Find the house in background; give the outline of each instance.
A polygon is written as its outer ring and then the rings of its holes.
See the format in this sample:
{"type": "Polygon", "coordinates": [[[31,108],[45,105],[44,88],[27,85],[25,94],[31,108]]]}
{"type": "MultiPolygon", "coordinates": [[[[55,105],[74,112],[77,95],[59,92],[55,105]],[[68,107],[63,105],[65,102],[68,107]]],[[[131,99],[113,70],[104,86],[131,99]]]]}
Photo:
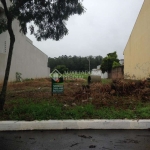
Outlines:
{"type": "Polygon", "coordinates": [[[135,80],[141,79],[145,79],[150,77],[150,0],[144,0],[144,2],[140,12],[133,29],[131,34],[124,51],[124,78],[127,79],[137,79],[135,80]]]}
{"type": "Polygon", "coordinates": [[[96,67],[98,68],[96,69],[92,69],[91,75],[94,75],[101,76],[102,79],[108,79],[106,78],[113,79],[123,79],[124,77],[124,59],[120,59],[119,62],[121,66],[116,67],[112,69],[110,73],[107,72],[103,73],[102,72],[100,69],[100,65],[96,67]]]}
{"type": "MultiPolygon", "coordinates": [[[[33,44],[31,40],[21,33],[18,31],[20,30],[19,23],[17,20],[14,20],[13,23],[13,29],[15,36],[15,41],[14,48],[13,52],[11,65],[9,77],[9,81],[12,81],[16,80],[16,73],[18,72],[22,74],[21,76],[23,79],[28,78],[41,78],[48,77],[50,72],[50,68],[48,68],[48,56],[36,47],[33,44]]],[[[3,81],[5,72],[8,54],[9,46],[10,41],[9,40],[10,38],[8,32],[3,32],[5,33],[0,34],[0,82],[3,81]]],[[[0,18],[4,17],[4,13],[2,4],[0,2],[0,18]]]]}
{"type": "Polygon", "coordinates": [[[100,65],[96,67],[98,68],[96,69],[92,69],[91,74],[91,75],[102,76],[100,77],[104,79],[108,78],[108,73],[107,72],[103,73],[102,72],[100,69],[100,65]]]}

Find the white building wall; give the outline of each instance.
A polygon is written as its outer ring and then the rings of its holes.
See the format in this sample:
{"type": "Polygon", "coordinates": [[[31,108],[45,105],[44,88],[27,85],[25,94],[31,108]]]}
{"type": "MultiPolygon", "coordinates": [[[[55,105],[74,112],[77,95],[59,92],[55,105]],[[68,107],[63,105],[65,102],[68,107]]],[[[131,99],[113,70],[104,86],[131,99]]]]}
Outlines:
{"type": "MultiPolygon", "coordinates": [[[[9,33],[5,32],[1,34],[0,35],[0,82],[4,79],[4,75],[6,67],[7,59],[7,51],[8,53],[7,46],[7,40],[8,40],[7,36],[8,38],[7,34],[9,33]]],[[[0,18],[4,18],[3,8],[1,2],[0,5],[0,18]]]]}
{"type": "Polygon", "coordinates": [[[5,54],[0,53],[0,82],[4,79],[4,75],[6,66],[7,59],[6,61],[7,55],[5,54]]]}
{"type": "Polygon", "coordinates": [[[108,73],[106,72],[104,73],[103,74],[101,70],[97,69],[92,69],[91,75],[93,75],[102,76],[100,77],[104,79],[107,78],[108,78],[108,73]]]}
{"type": "MultiPolygon", "coordinates": [[[[18,72],[22,74],[22,76],[21,76],[23,79],[28,78],[41,78],[48,77],[50,72],[50,68],[47,67],[48,63],[48,56],[41,51],[33,45],[31,40],[29,39],[24,35],[19,32],[20,29],[19,24],[17,20],[16,19],[13,23],[13,29],[15,36],[15,41],[13,53],[12,58],[10,73],[9,77],[9,81],[13,81],[16,80],[16,72],[18,72]]],[[[7,59],[9,47],[9,37],[8,32],[4,32],[6,33],[0,34],[0,77],[0,81],[3,81],[4,77],[5,70],[6,66],[7,59]]]]}
{"type": "Polygon", "coordinates": [[[6,33],[2,33],[0,37],[0,53],[6,54],[4,53],[6,53],[6,33]]]}

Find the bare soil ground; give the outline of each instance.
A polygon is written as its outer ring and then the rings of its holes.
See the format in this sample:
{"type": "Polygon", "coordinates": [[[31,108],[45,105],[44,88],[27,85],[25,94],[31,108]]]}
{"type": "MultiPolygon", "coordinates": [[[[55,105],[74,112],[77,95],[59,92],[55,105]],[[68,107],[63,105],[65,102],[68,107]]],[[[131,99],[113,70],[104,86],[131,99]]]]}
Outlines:
{"type": "MultiPolygon", "coordinates": [[[[138,103],[150,103],[150,84],[147,80],[143,81],[118,80],[111,81],[113,82],[109,84],[95,83],[91,83],[90,86],[86,85],[86,81],[84,80],[64,81],[64,93],[62,94],[57,94],[51,95],[51,80],[49,79],[37,79],[33,80],[20,82],[12,82],[8,84],[8,89],[6,102],[19,98],[30,99],[36,103],[36,102],[44,100],[49,100],[56,99],[61,102],[65,105],[71,106],[84,104],[91,103],[97,107],[97,108],[106,106],[110,107],[114,107],[120,109],[126,109],[130,107],[130,109],[134,109],[135,105],[138,103]]],[[[0,86],[0,90],[2,86],[2,84],[1,83],[0,86]]],[[[5,107],[11,107],[7,105],[6,105],[5,107]]]]}

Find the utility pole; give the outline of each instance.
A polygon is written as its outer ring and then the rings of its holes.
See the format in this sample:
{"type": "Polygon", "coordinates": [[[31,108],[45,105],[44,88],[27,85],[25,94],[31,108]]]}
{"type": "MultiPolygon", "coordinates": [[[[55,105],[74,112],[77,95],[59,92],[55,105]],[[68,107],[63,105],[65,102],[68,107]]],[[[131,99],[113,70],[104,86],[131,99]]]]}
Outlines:
{"type": "Polygon", "coordinates": [[[90,57],[91,56],[87,57],[87,59],[89,62],[89,75],[90,73],[90,57]]]}

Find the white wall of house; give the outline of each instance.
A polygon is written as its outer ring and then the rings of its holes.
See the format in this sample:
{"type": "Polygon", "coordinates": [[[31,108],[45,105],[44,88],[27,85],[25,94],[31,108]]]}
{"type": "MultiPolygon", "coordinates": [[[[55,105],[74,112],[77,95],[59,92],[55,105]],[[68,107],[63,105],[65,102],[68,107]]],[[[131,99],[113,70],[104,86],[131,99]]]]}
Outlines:
{"type": "MultiPolygon", "coordinates": [[[[16,72],[18,72],[22,74],[22,76],[20,76],[24,79],[29,78],[41,78],[48,77],[50,72],[50,68],[46,67],[48,66],[48,56],[36,47],[33,44],[31,40],[21,33],[18,31],[20,30],[19,23],[16,19],[13,23],[13,29],[15,36],[15,43],[12,58],[11,68],[10,70],[9,81],[13,81],[16,80],[16,72]]],[[[8,32],[6,32],[1,34],[0,35],[0,81],[3,81],[6,65],[8,55],[9,45],[9,36],[8,32]]]]}
{"type": "Polygon", "coordinates": [[[104,73],[103,74],[101,70],[97,69],[92,69],[91,75],[93,75],[102,76],[100,77],[104,79],[107,78],[108,78],[108,73],[106,72],[104,73]]]}

